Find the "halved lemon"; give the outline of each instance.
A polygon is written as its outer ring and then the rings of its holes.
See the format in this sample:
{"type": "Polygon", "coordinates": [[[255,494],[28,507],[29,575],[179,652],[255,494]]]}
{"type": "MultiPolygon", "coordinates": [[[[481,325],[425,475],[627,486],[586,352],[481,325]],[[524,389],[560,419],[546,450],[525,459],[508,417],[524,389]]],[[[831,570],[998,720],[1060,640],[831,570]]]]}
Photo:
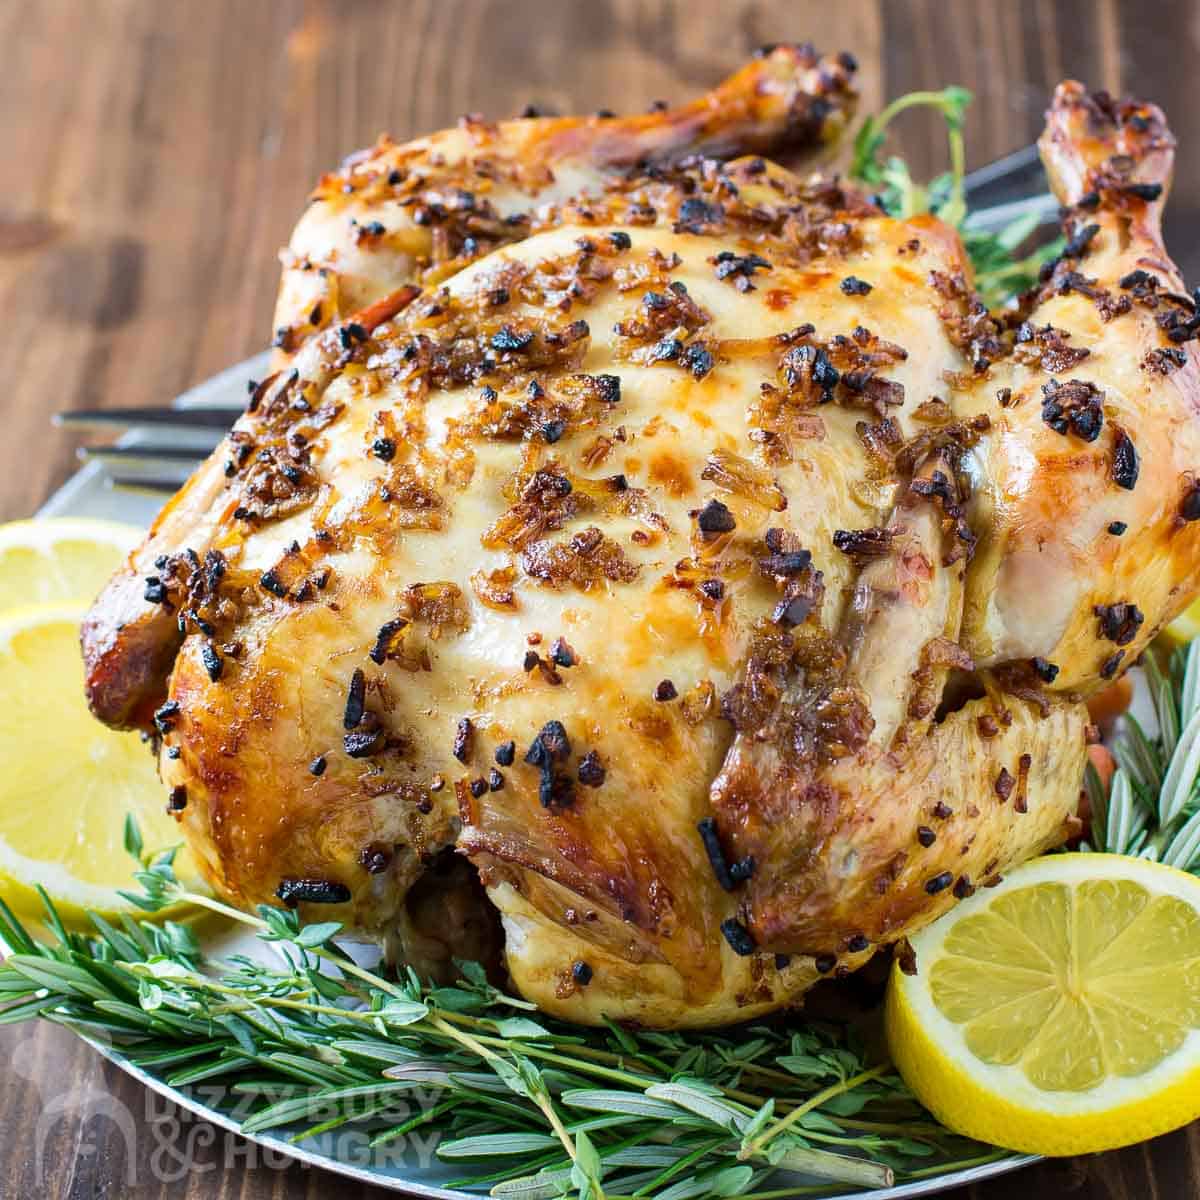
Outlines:
{"type": "MultiPolygon", "coordinates": [[[[14,609],[0,615],[0,894],[20,916],[38,920],[42,910],[33,885],[42,883],[66,920],[83,925],[88,907],[109,915],[135,908],[116,894],[118,888],[137,890],[130,877],[136,865],[122,848],[125,814],[137,816],[147,849],[166,848],[183,840],[177,824],[165,811],[166,791],[157,776],[153,755],[136,733],[110,731],[89,715],[84,698],[79,629],[85,606],[74,603],[14,609]]],[[[196,875],[194,868],[183,854],[176,864],[182,878],[196,875]]]]}
{"type": "Polygon", "coordinates": [[[911,977],[895,968],[886,1003],[886,1030],[893,1060],[912,1091],[939,1120],[957,1132],[1013,1150],[1050,1155],[1071,1155],[1115,1148],[1167,1132],[1200,1116],[1200,879],[1160,864],[1114,855],[1081,853],[1045,856],[1014,871],[995,889],[982,889],[912,939],[918,973],[911,977]]]}
{"type": "Polygon", "coordinates": [[[0,526],[0,612],[13,607],[70,600],[90,600],[97,594],[128,552],[145,533],[135,526],[84,518],[51,518],[20,521],[0,526]]]}

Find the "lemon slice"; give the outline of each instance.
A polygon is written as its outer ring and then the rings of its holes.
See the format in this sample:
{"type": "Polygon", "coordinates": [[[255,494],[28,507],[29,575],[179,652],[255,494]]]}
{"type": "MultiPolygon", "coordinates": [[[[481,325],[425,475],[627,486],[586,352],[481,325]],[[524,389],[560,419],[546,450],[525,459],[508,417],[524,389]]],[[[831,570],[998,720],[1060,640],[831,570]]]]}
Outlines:
{"type": "Polygon", "coordinates": [[[939,1120],[957,1132],[1010,1149],[1049,1155],[1072,1155],[1116,1148],[1175,1129],[1200,1116],[1200,879],[1160,864],[1114,855],[1081,853],[1045,856],[1013,872],[996,889],[982,889],[912,939],[919,973],[909,977],[896,968],[889,986],[885,1021],[892,1058],[911,1089],[939,1120]]]}
{"type": "Polygon", "coordinates": [[[12,607],[72,600],[92,600],[131,548],[145,535],[135,526],[83,518],[54,518],[20,521],[0,526],[0,612],[12,607]]]}
{"type": "Polygon", "coordinates": [[[1197,600],[1166,626],[1159,635],[1163,639],[1172,647],[1188,644],[1200,636],[1200,600],[1197,600]]]}
{"type": "MultiPolygon", "coordinates": [[[[165,789],[157,777],[153,755],[136,733],[116,732],[101,725],[86,710],[78,632],[84,605],[76,603],[15,609],[0,615],[0,892],[20,916],[37,919],[42,911],[33,886],[42,883],[67,921],[83,926],[87,907],[110,915],[135,908],[115,894],[118,888],[138,890],[130,877],[136,865],[122,848],[125,814],[136,814],[147,849],[166,848],[183,840],[177,823],[165,813],[165,789]]],[[[182,853],[176,865],[182,879],[197,874],[182,853]]]]}

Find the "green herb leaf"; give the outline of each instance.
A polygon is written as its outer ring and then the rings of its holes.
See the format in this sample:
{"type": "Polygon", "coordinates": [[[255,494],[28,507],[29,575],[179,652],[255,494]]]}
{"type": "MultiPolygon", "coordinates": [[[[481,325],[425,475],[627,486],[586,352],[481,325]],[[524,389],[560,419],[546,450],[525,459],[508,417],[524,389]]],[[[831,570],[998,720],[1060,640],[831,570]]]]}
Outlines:
{"type": "Polygon", "coordinates": [[[126,852],[140,864],[142,860],[144,848],[141,832],[135,817],[131,813],[126,815],[123,841],[126,852]]]}
{"type": "Polygon", "coordinates": [[[559,1146],[558,1139],[552,1135],[531,1133],[483,1135],[440,1144],[437,1154],[444,1159],[469,1158],[488,1158],[523,1154],[559,1146]]]}
{"type": "Polygon", "coordinates": [[[304,926],[295,937],[295,943],[303,948],[314,949],[325,945],[342,930],[343,926],[341,922],[326,922],[304,926]]]}

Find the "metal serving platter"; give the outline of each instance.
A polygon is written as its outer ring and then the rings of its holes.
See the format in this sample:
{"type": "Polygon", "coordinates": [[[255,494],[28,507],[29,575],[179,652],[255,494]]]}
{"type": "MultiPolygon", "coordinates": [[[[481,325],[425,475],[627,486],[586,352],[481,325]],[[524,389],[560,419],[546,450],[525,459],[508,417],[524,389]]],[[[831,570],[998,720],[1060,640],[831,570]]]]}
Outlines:
{"type": "MultiPolygon", "coordinates": [[[[337,1130],[296,1143],[268,1134],[241,1135],[273,1152],[378,1187],[439,1200],[461,1200],[479,1194],[450,1189],[445,1184],[464,1173],[464,1163],[442,1163],[422,1152],[366,1151],[365,1141],[350,1140],[337,1130]]],[[[162,491],[114,488],[104,464],[91,460],[62,486],[39,511],[40,516],[88,516],[148,526],[165,500],[162,491]]],[[[990,1163],[884,1189],[847,1193],[834,1186],[827,1196],[860,1200],[888,1200],[931,1195],[1006,1173],[1037,1160],[1033,1156],[1013,1155],[990,1163]]],[[[265,353],[226,369],[177,398],[177,407],[228,406],[233,414],[244,406],[247,379],[261,379],[268,369],[265,353]]],[[[173,1088],[155,1075],[129,1062],[110,1046],[85,1038],[119,1068],[201,1120],[233,1133],[241,1133],[238,1120],[214,1107],[197,1090],[173,1088]]],[[[152,440],[154,444],[202,448],[215,442],[213,435],[158,427],[151,434],[135,431],[123,436],[122,444],[135,445],[152,440]]],[[[222,937],[210,949],[217,952],[261,953],[261,944],[251,936],[222,937]]],[[[795,1174],[772,1179],[772,1190],[788,1185],[811,1188],[816,1181],[795,1174]]],[[[471,1168],[482,1175],[487,1164],[471,1163],[471,1168]]],[[[152,472],[154,480],[162,480],[160,467],[152,472]]],[[[808,1200],[814,1200],[812,1191],[804,1191],[808,1200]]]]}

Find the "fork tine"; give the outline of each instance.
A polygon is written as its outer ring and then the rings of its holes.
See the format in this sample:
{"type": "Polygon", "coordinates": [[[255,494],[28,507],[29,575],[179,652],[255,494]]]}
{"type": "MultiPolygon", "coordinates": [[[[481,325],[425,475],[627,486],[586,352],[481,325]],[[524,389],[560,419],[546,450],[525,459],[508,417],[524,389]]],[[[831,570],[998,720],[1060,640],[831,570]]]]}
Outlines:
{"type": "Polygon", "coordinates": [[[207,448],[177,447],[146,444],[142,445],[87,445],[79,447],[76,452],[79,459],[83,461],[95,460],[125,464],[162,464],[169,463],[192,464],[200,461],[207,454],[207,448]]]}
{"type": "Polygon", "coordinates": [[[110,476],[107,481],[111,488],[124,491],[149,493],[155,495],[172,495],[180,490],[184,482],[178,479],[144,478],[133,476],[110,476]]]}
{"type": "Polygon", "coordinates": [[[135,408],[92,410],[70,410],[54,414],[53,420],[56,425],[72,428],[121,428],[142,426],[169,427],[179,429],[228,430],[242,411],[228,407],[206,406],[188,408],[135,408]]]}
{"type": "Polygon", "coordinates": [[[1059,216],[1059,205],[1056,197],[1048,194],[1030,196],[1004,203],[973,209],[969,214],[965,223],[965,229],[987,232],[998,232],[1017,220],[1032,215],[1036,217],[1039,228],[1057,224],[1059,216]]]}
{"type": "Polygon", "coordinates": [[[1046,180],[1037,145],[1032,144],[982,166],[967,174],[963,179],[964,194],[970,208],[992,207],[1022,199],[1047,190],[1046,180]]]}

